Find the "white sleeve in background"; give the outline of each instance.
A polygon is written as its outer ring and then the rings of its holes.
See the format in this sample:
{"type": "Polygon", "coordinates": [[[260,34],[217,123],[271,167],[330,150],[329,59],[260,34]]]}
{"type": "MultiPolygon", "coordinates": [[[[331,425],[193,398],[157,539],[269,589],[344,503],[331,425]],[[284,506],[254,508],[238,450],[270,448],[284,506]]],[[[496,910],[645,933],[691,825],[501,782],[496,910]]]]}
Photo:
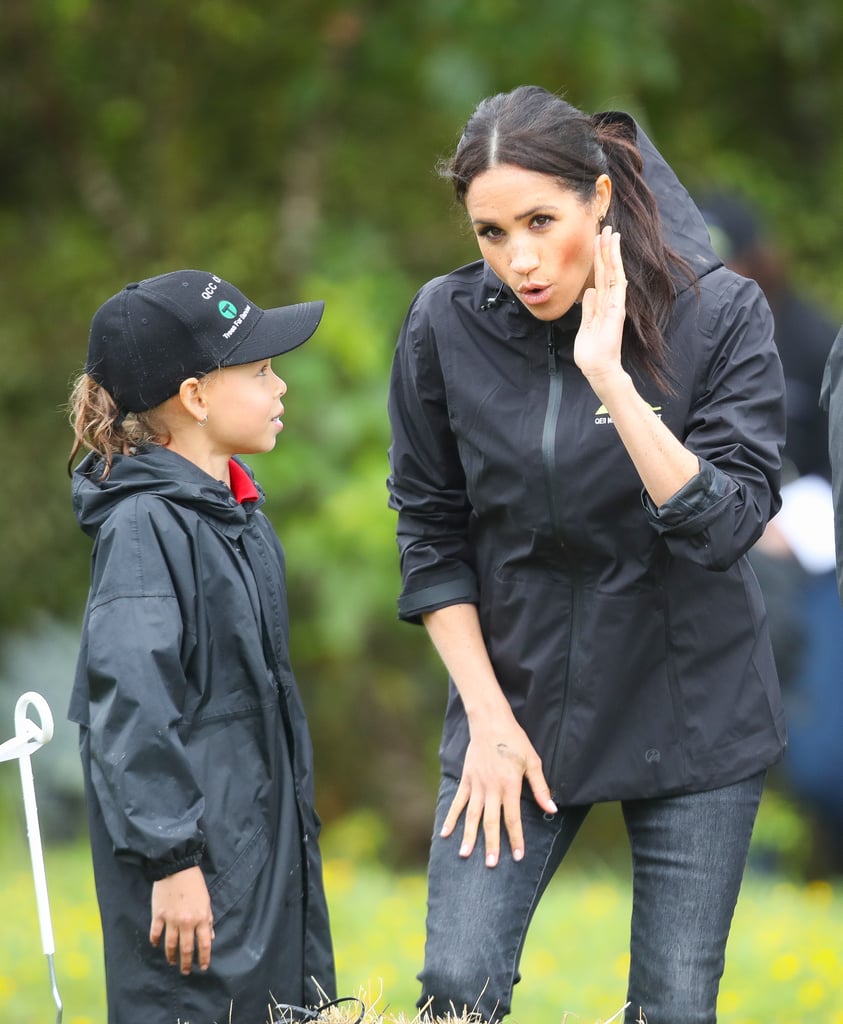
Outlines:
{"type": "Polygon", "coordinates": [[[833,570],[836,563],[832,491],[830,483],[818,475],[806,475],[782,487],[782,507],[774,519],[775,525],[785,538],[802,567],[809,573],[817,574],[833,570]]]}

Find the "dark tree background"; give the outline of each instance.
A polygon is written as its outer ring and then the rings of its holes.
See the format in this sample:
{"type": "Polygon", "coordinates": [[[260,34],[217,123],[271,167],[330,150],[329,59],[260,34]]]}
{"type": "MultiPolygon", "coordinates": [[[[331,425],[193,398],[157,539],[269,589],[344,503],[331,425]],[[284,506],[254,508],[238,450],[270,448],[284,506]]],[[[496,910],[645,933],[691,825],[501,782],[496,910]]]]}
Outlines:
{"type": "Polygon", "coordinates": [[[289,385],[285,432],[274,454],[252,460],[270,496],[269,510],[288,551],[295,666],[310,712],[318,756],[320,807],[329,820],[351,808],[370,807],[386,815],[398,857],[411,856],[426,841],[445,680],[420,630],[396,623],[398,579],[391,513],[386,509],[386,381],[395,336],[412,293],[427,278],[474,257],[474,245],[433,166],[455,143],[461,125],[481,96],[530,81],[560,92],[585,110],[624,108],[636,115],[692,191],[720,183],[751,195],[802,287],[838,317],[843,309],[843,254],[838,241],[843,215],[843,17],[838,0],[708,0],[600,0],[537,0],[527,7],[512,0],[389,2],[162,0],[118,4],[97,0],[4,0],[0,29],[0,423],[5,444],[0,633],[24,633],[44,613],[77,628],[87,588],[89,545],[70,514],[66,462],[70,438],[64,410],[70,380],[82,368],[91,313],[125,282],[183,266],[208,269],[234,281],[261,305],[323,297],[328,308],[318,336],[280,368],[289,385]]]}

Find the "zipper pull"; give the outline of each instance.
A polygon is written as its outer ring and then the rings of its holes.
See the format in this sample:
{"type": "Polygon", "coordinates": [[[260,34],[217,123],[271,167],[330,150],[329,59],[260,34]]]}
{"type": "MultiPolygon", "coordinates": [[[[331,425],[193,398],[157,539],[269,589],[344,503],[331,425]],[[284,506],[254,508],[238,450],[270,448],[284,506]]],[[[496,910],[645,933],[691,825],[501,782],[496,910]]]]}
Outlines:
{"type": "Polygon", "coordinates": [[[548,359],[548,373],[551,375],[555,375],[557,371],[556,352],[552,337],[548,341],[547,351],[548,359]]]}

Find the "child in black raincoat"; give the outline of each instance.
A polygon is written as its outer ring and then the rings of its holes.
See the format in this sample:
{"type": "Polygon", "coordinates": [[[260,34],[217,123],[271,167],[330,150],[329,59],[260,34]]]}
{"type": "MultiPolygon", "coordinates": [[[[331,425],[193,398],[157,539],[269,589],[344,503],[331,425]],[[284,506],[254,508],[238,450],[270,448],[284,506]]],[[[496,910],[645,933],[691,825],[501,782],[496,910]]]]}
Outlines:
{"type": "Polygon", "coordinates": [[[91,450],[73,473],[73,507],[82,528],[93,540],[92,576],[69,715],[79,725],[96,886],[104,938],[109,1023],[209,1024],[213,1021],[260,1024],[274,1001],[312,1005],[335,995],[334,967],[318,845],[319,822],[313,807],[312,754],[306,719],[289,661],[284,553],[261,507],[265,496],[238,455],[272,450],[282,426],[284,384],[269,361],[305,342],[317,328],[324,307],[321,301],[263,310],[218,275],[187,269],[128,285],[102,305],[93,318],[85,369],[70,401],[75,440],[70,461],[83,446],[91,450]]]}

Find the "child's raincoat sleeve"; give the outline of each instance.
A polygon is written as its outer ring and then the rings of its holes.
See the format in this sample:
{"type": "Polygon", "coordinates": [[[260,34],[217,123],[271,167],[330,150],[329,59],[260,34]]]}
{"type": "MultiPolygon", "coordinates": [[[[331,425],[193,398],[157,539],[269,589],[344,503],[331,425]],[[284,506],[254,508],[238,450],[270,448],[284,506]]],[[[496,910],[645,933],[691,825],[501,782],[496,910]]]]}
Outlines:
{"type": "Polygon", "coordinates": [[[205,842],[199,823],[205,804],[178,732],[186,683],[183,667],[195,639],[186,634],[181,613],[161,546],[150,518],[139,508],[129,529],[126,522],[105,524],[97,542],[93,587],[83,631],[78,672],[87,675],[92,783],[117,854],[142,861],[153,880],[199,863],[205,842]]]}

